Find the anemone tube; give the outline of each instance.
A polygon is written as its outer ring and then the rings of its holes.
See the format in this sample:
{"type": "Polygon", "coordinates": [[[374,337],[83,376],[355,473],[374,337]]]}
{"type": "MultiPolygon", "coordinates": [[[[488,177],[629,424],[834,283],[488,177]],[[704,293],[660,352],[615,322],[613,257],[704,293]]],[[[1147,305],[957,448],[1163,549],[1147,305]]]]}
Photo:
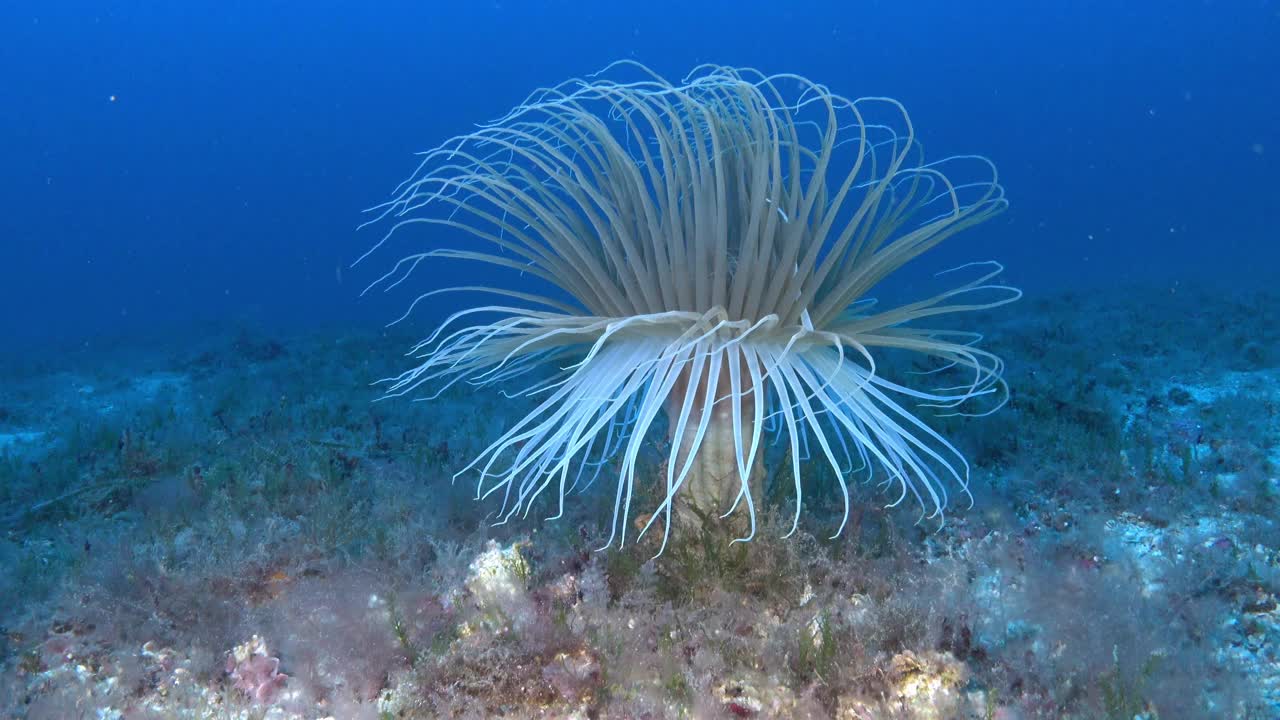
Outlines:
{"type": "Polygon", "coordinates": [[[365,290],[397,288],[426,261],[459,260],[489,264],[523,276],[518,285],[475,284],[432,289],[417,296],[399,323],[422,302],[449,292],[484,293],[496,299],[455,313],[409,352],[416,364],[386,382],[388,396],[424,393],[429,400],[457,383],[511,386],[533,406],[456,475],[476,474],[478,498],[501,496],[497,523],[528,515],[541,499],[560,518],[567,496],[589,489],[602,475],[615,475],[613,513],[607,545],[625,545],[631,523],[641,536],[661,524],[660,555],[676,527],[711,512],[734,527],[734,542],[753,539],[760,513],[762,464],[766,442],[784,442],[790,449],[791,534],[798,528],[806,494],[800,462],[807,454],[832,467],[843,509],[836,536],[850,519],[850,477],[873,479],[888,493],[890,507],[912,499],[925,517],[942,519],[952,485],[969,498],[969,465],[960,452],[904,403],[946,414],[987,414],[1008,400],[1001,359],[978,347],[981,334],[919,326],[925,319],[992,308],[1018,299],[1020,291],[999,282],[1000,264],[981,261],[938,273],[950,288],[885,310],[868,294],[890,274],[951,236],[996,214],[1008,204],[991,161],[967,154],[927,162],[903,105],[886,97],[844,98],[802,77],[707,65],[675,84],[634,62],[619,62],[594,75],[536,91],[506,115],[421,154],[420,165],[367,222],[389,227],[359,261],[425,226],[433,243],[465,233],[482,242],[410,251],[365,290]],[[907,353],[923,356],[927,389],[889,378],[877,362],[907,353]],[[641,473],[640,449],[665,417],[669,444],[661,470],[641,473]],[[639,478],[659,502],[645,515],[633,508],[639,478]]]}

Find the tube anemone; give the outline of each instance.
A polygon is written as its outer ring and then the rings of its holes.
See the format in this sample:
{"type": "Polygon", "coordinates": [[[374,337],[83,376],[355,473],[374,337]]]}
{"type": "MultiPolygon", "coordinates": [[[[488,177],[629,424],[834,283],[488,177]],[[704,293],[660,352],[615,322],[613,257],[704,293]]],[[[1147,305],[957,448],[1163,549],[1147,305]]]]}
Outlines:
{"type": "Polygon", "coordinates": [[[889,495],[889,507],[913,500],[924,517],[941,518],[952,486],[968,497],[968,463],[959,451],[905,404],[953,414],[991,413],[1008,399],[999,358],[977,347],[980,334],[920,326],[925,319],[992,308],[1018,299],[1020,291],[997,282],[998,263],[974,263],[940,274],[951,288],[896,307],[880,309],[868,294],[890,274],[951,236],[994,215],[1007,205],[992,162],[971,154],[927,162],[904,107],[888,97],[847,99],[799,76],[704,65],[676,84],[635,63],[621,62],[596,75],[535,92],[505,116],[424,153],[415,172],[373,214],[388,231],[358,262],[414,228],[448,228],[479,239],[462,247],[429,246],[404,257],[369,287],[396,288],[424,262],[440,259],[473,261],[511,270],[543,287],[466,285],[428,290],[409,306],[446,292],[484,292],[496,300],[455,313],[410,352],[417,364],[387,381],[392,397],[427,390],[432,398],[456,383],[512,385],[537,403],[458,473],[477,475],[477,497],[501,496],[500,522],[528,514],[539,502],[561,516],[566,497],[612,475],[614,498],[609,545],[626,543],[632,522],[642,535],[661,525],[661,551],[687,516],[731,518],[736,541],[750,540],[757,531],[764,446],[775,441],[788,444],[794,533],[809,489],[800,464],[806,453],[832,468],[843,509],[836,536],[850,517],[850,476],[876,479],[889,495]],[[931,388],[908,385],[887,375],[881,364],[902,351],[923,356],[931,388]],[[670,445],[662,469],[644,475],[639,452],[665,416],[670,445]],[[656,506],[634,509],[638,482],[650,482],[656,506]]]}

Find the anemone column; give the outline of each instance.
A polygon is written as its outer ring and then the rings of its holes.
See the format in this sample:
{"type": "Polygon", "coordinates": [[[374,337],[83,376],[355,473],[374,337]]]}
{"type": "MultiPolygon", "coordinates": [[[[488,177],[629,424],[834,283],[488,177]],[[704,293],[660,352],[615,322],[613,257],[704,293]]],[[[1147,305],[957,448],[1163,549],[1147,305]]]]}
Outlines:
{"type": "MultiPolygon", "coordinates": [[[[675,476],[687,465],[688,475],[684,489],[675,497],[676,533],[699,529],[707,522],[725,515],[726,529],[736,537],[749,538],[754,528],[752,498],[760,498],[764,474],[763,451],[752,447],[751,438],[760,436],[752,426],[763,411],[755,387],[734,387],[729,371],[723,368],[711,379],[714,368],[704,367],[695,378],[691,377],[693,371],[686,369],[678,376],[665,404],[669,425],[669,438],[673,449],[665,471],[675,476]],[[689,398],[713,397],[711,403],[685,401],[689,398]],[[686,416],[683,431],[679,420],[686,416]]],[[[739,379],[750,377],[745,360],[737,359],[739,379]]]]}

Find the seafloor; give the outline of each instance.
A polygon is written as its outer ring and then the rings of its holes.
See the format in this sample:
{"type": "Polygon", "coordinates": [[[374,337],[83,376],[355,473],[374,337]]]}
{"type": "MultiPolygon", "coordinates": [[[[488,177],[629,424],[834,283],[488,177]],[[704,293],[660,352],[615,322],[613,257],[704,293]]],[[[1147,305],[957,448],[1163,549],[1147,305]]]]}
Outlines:
{"type": "Polygon", "coordinates": [[[751,546],[688,543],[651,562],[652,544],[600,552],[613,497],[605,482],[574,503],[570,517],[491,528],[468,479],[451,486],[448,477],[519,408],[496,393],[459,392],[430,403],[372,402],[367,380],[398,371],[407,337],[212,331],[195,343],[96,341],[60,351],[7,356],[0,372],[0,715],[16,718],[981,718],[1280,718],[1280,532],[1280,295],[1163,288],[1032,297],[984,321],[988,347],[1007,359],[1010,406],[987,419],[946,419],[940,426],[973,461],[974,508],[956,508],[941,529],[908,510],[886,511],[874,485],[860,485],[852,526],[832,541],[837,500],[807,506],[800,534],[780,541],[789,521],[786,493],[765,488],[772,522],[751,546]]]}

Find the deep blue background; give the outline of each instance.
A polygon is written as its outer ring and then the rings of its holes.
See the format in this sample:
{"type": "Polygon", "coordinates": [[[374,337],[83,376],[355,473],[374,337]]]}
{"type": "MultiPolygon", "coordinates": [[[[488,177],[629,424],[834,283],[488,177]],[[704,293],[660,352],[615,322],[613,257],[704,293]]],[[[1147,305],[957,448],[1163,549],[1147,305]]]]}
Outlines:
{"type": "Polygon", "coordinates": [[[1280,252],[1280,5],[1274,2],[1081,1],[683,2],[184,2],[9,2],[0,13],[0,344],[11,350],[141,334],[201,333],[211,321],[284,328],[336,322],[374,324],[396,315],[403,301],[358,301],[356,292],[386,266],[352,271],[344,268],[377,237],[353,231],[362,209],[380,201],[414,165],[410,154],[504,111],[534,88],[595,70],[617,57],[632,57],[676,78],[703,60],[804,74],[846,95],[887,94],[903,100],[932,154],[983,152],[998,162],[1014,208],[993,224],[954,239],[945,253],[967,259],[1001,258],[1013,280],[1030,291],[1196,281],[1232,286],[1275,280],[1280,252]]]}

